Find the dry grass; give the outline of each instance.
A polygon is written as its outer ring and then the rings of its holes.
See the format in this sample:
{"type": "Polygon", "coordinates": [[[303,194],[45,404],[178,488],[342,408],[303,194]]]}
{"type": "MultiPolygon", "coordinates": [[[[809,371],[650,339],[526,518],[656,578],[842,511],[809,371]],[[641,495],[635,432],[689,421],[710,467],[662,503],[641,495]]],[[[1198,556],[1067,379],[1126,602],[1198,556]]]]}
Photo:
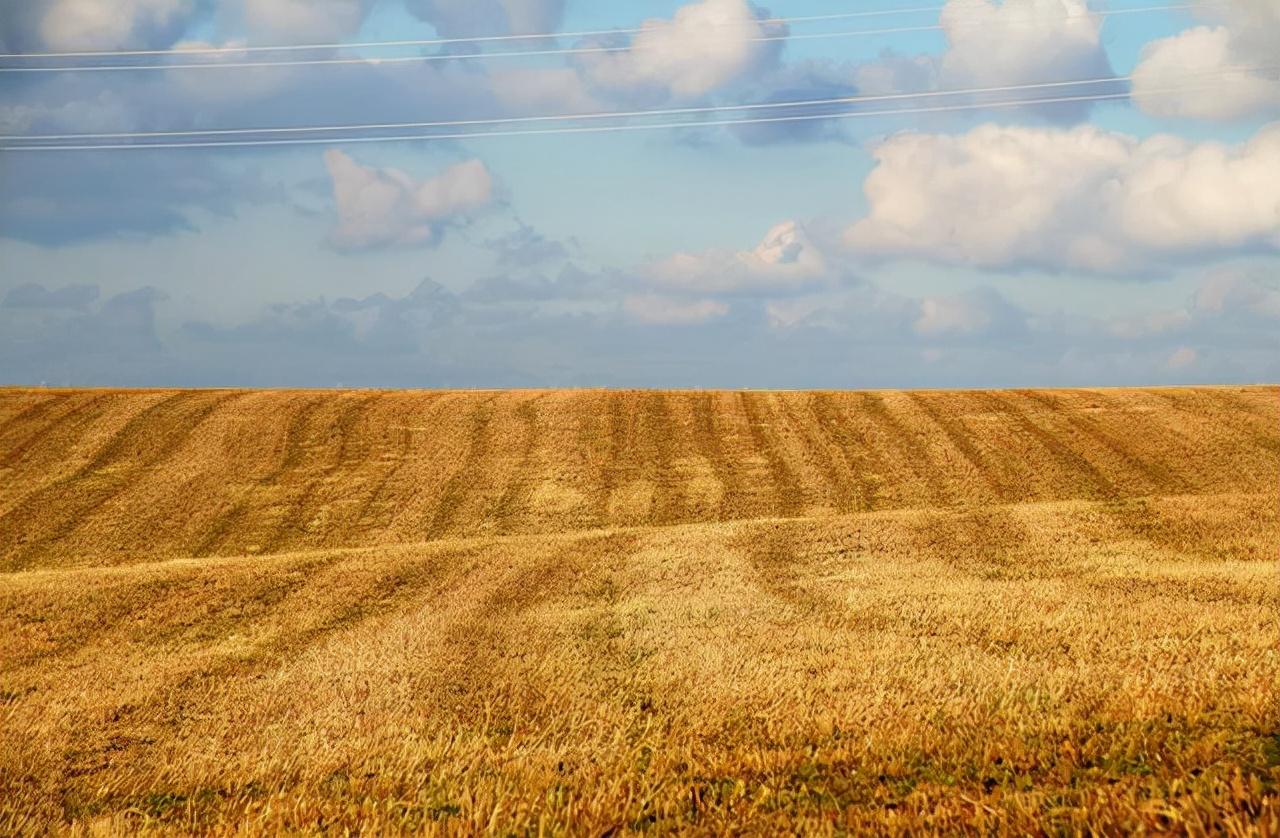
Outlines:
{"type": "Polygon", "coordinates": [[[0,833],[333,831],[478,833],[733,832],[1172,832],[1280,835],[1280,391],[1268,387],[1194,390],[836,394],[710,393],[308,393],[0,391],[0,833]]]}

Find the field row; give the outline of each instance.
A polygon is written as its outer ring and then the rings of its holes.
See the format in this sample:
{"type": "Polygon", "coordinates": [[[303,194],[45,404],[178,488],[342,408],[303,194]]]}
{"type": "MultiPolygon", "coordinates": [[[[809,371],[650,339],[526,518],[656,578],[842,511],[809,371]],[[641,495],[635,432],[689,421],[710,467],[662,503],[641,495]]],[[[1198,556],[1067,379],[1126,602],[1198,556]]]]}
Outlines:
{"type": "Polygon", "coordinates": [[[382,545],[455,538],[780,517],[811,517],[905,508],[977,508],[989,505],[1074,499],[1109,500],[1162,495],[1264,491],[1280,481],[1280,392],[1273,388],[883,393],[477,392],[411,393],[0,391],[0,570],[135,562],[167,557],[263,554],[304,549],[382,545]]]}

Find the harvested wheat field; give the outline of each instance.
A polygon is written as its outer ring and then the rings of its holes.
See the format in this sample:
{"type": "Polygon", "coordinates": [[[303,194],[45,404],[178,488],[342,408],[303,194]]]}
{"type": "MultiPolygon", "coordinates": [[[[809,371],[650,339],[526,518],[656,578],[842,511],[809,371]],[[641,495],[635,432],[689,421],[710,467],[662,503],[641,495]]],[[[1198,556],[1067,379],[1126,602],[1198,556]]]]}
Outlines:
{"type": "Polygon", "coordinates": [[[364,832],[517,833],[1161,832],[1280,835],[1280,391],[1275,388],[900,393],[0,391],[0,832],[364,832]]]}

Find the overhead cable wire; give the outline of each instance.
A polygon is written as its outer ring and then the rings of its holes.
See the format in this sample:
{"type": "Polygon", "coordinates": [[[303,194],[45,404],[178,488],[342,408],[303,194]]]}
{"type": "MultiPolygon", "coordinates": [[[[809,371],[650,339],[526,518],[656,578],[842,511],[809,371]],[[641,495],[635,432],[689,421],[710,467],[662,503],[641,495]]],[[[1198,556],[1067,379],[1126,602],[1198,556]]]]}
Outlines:
{"type": "MultiPolygon", "coordinates": [[[[11,135],[0,135],[0,141],[57,141],[95,139],[139,139],[264,134],[281,134],[387,130],[515,124],[535,122],[637,118],[832,105],[852,105],[861,103],[1024,91],[1129,82],[1134,77],[1125,75],[1009,85],[923,91],[910,93],[873,94],[812,99],[623,111],[599,111],[561,114],[411,122],[359,123],[340,125],[295,126],[256,128],[192,129],[187,130],[11,135]]],[[[1187,75],[1197,77],[1214,77],[1255,68],[1226,68],[1187,75]]]]}
{"type": "MultiPolygon", "coordinates": [[[[0,67],[0,73],[15,74],[126,72],[209,69],[258,69],[276,67],[363,65],[371,67],[441,61],[620,53],[635,50],[633,45],[618,46],[584,46],[547,49],[460,53],[436,53],[425,55],[381,57],[341,57],[275,60],[174,63],[69,65],[37,67],[0,67]]],[[[974,23],[941,24],[827,32],[755,36],[744,40],[752,43],[803,40],[845,38],[945,30],[957,26],[981,26],[986,24],[974,23]]],[[[1041,20],[1025,19],[1009,22],[1016,26],[1041,25],[1063,21],[1089,19],[1201,7],[1196,2],[1125,9],[1092,11],[1084,14],[1066,15],[1041,20]]],[[[183,57],[183,50],[172,50],[162,54],[183,57]]]]}
{"type": "MultiPolygon", "coordinates": [[[[69,52],[46,52],[0,53],[0,59],[34,59],[88,57],[136,57],[174,55],[210,55],[317,50],[398,48],[424,46],[439,46],[461,43],[479,43],[639,34],[649,30],[643,27],[519,34],[484,35],[464,37],[277,45],[243,45],[137,50],[108,50],[69,52]]],[[[872,10],[816,15],[766,18],[753,21],[762,25],[820,22],[860,18],[883,17],[940,12],[943,6],[929,6],[872,10]]],[[[725,23],[712,22],[703,26],[721,27],[741,25],[741,22],[725,23]]]]}
{"type": "MultiPolygon", "coordinates": [[[[679,122],[521,129],[514,130],[325,138],[314,137],[255,140],[226,140],[194,142],[26,145],[0,145],[0,152],[137,151],[147,149],[192,149],[233,148],[416,142],[504,137],[602,133],[672,129],[694,129],[761,124],[780,124],[822,120],[832,120],[965,111],[1066,103],[1129,99],[1129,92],[1123,92],[934,106],[772,117],[760,117],[700,122],[679,122]]],[[[1202,86],[1147,90],[1148,95],[1181,93],[1209,89],[1202,86]]]]}

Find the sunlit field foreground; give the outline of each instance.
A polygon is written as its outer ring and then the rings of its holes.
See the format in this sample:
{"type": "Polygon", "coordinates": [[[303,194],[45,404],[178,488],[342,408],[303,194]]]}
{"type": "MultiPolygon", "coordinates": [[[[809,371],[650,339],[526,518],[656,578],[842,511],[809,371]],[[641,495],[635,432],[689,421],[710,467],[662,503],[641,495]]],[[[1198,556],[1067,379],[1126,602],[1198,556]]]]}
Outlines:
{"type": "Polygon", "coordinates": [[[1280,834],[1280,389],[1215,388],[1030,392],[814,393],[508,392],[498,393],[0,391],[0,832],[433,832],[450,833],[1074,831],[1280,834]]]}

